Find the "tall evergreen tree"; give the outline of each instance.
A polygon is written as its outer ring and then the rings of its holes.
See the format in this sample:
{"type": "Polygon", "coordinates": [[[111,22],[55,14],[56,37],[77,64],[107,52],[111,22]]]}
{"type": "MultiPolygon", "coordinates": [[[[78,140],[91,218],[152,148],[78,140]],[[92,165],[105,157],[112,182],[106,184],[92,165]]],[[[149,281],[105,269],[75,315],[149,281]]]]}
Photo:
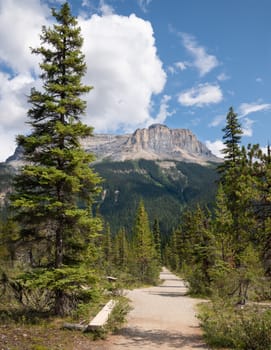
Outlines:
{"type": "Polygon", "coordinates": [[[128,266],[129,246],[125,230],[124,228],[121,228],[118,232],[114,238],[113,245],[113,260],[115,265],[123,271],[127,270],[128,266]]]}
{"type": "MultiPolygon", "coordinates": [[[[28,244],[32,262],[32,267],[49,268],[54,271],[50,284],[54,286],[55,298],[55,312],[61,315],[65,313],[65,298],[67,285],[74,285],[68,272],[63,272],[66,267],[79,268],[87,252],[87,244],[93,235],[100,231],[100,222],[93,217],[91,208],[96,195],[99,191],[99,177],[90,169],[89,164],[93,160],[93,156],[84,152],[80,145],[80,139],[92,135],[92,128],[85,125],[80,120],[86,109],[86,103],[80,96],[90,91],[91,87],[84,85],[81,81],[86,71],[86,66],[81,49],[83,42],[76,18],[72,16],[68,3],[64,3],[58,11],[53,8],[52,13],[56,21],[52,28],[42,27],[40,47],[32,49],[32,53],[40,56],[42,60],[40,66],[42,72],[40,76],[43,82],[43,89],[39,91],[33,88],[30,95],[29,100],[31,107],[28,112],[29,123],[33,132],[27,136],[19,135],[16,142],[24,149],[24,159],[26,163],[22,168],[15,181],[15,191],[12,198],[16,218],[21,224],[21,240],[28,244]],[[56,282],[60,275],[63,280],[60,284],[56,282]],[[69,281],[65,285],[65,278],[69,281]]],[[[73,271],[73,275],[79,279],[79,275],[73,271]]]]}
{"type": "Polygon", "coordinates": [[[223,186],[223,190],[227,200],[226,204],[231,213],[233,222],[232,229],[230,233],[233,237],[235,245],[235,261],[237,265],[240,265],[239,259],[248,242],[252,216],[251,213],[251,194],[253,178],[252,179],[248,161],[247,152],[244,147],[240,147],[242,131],[237,115],[231,106],[226,119],[226,126],[222,129],[224,133],[223,137],[225,148],[223,149],[224,157],[224,163],[218,167],[221,174],[221,182],[223,186]]]}
{"type": "Polygon", "coordinates": [[[133,241],[133,248],[131,264],[131,270],[135,272],[136,276],[140,279],[141,282],[152,283],[157,281],[159,273],[159,265],[155,248],[154,239],[150,227],[147,213],[145,209],[143,201],[141,201],[138,207],[135,221],[133,241]]]}
{"type": "Polygon", "coordinates": [[[183,257],[181,256],[182,250],[179,244],[178,244],[182,237],[182,232],[178,229],[179,230],[174,229],[171,235],[170,240],[168,244],[167,250],[169,250],[169,253],[167,257],[167,263],[169,264],[170,268],[176,271],[180,270],[181,262],[180,264],[183,257]]]}
{"type": "Polygon", "coordinates": [[[253,199],[253,203],[254,211],[257,221],[258,235],[257,233],[256,242],[259,243],[264,264],[266,273],[271,277],[271,150],[269,145],[268,145],[266,154],[262,152],[258,145],[253,145],[255,146],[250,147],[251,159],[253,156],[253,161],[251,164],[252,169],[254,178],[256,179],[254,189],[256,186],[257,194],[253,199]]]}
{"type": "Polygon", "coordinates": [[[232,107],[230,107],[229,111],[226,118],[226,126],[222,130],[224,133],[223,138],[225,147],[222,151],[224,155],[225,160],[222,166],[220,166],[220,171],[223,173],[229,168],[235,165],[238,161],[240,157],[241,153],[240,146],[242,134],[243,134],[240,122],[239,122],[237,114],[234,111],[232,107]]]}
{"type": "Polygon", "coordinates": [[[104,263],[103,265],[105,266],[107,273],[110,273],[112,269],[113,253],[112,235],[111,232],[109,224],[107,222],[105,229],[105,231],[102,236],[102,243],[103,257],[104,263]]]}
{"type": "Polygon", "coordinates": [[[221,183],[218,188],[216,200],[214,213],[213,228],[214,232],[216,249],[217,259],[229,263],[233,263],[234,255],[234,243],[232,234],[233,228],[233,221],[231,212],[228,208],[227,203],[227,199],[222,187],[221,183]]]}
{"type": "Polygon", "coordinates": [[[162,262],[162,258],[161,241],[161,236],[159,223],[158,219],[156,219],[154,220],[153,229],[153,234],[155,247],[157,254],[158,259],[160,263],[162,262]]]}

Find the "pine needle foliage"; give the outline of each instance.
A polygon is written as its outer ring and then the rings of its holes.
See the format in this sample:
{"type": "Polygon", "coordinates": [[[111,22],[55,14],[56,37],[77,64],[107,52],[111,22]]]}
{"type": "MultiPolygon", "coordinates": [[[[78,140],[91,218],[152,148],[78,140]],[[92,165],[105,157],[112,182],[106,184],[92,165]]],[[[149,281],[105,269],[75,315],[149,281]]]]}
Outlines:
{"type": "MultiPolygon", "coordinates": [[[[93,216],[92,207],[96,196],[100,190],[100,177],[88,166],[93,160],[93,155],[86,153],[79,144],[81,139],[92,135],[93,128],[81,123],[81,118],[86,109],[86,103],[80,96],[89,92],[91,87],[84,85],[81,81],[86,71],[86,65],[81,50],[83,42],[76,18],[72,16],[68,3],[64,3],[59,10],[53,9],[52,14],[57,22],[51,27],[42,27],[40,39],[42,43],[40,47],[32,49],[32,53],[41,57],[40,67],[41,71],[40,77],[43,83],[41,91],[32,88],[29,98],[30,108],[28,112],[28,123],[31,127],[31,132],[28,136],[18,135],[17,142],[24,150],[24,159],[25,163],[15,180],[12,202],[15,213],[15,217],[21,224],[21,240],[28,249],[29,259],[26,259],[32,269],[39,268],[39,272],[45,271],[46,278],[51,277],[48,283],[41,283],[44,288],[54,286],[55,298],[55,312],[61,315],[65,314],[65,294],[67,289],[72,290],[71,285],[77,285],[83,283],[85,274],[80,273],[83,263],[88,261],[89,244],[93,238],[101,229],[101,222],[93,216]],[[61,283],[56,283],[59,276],[63,279],[61,283]],[[78,267],[78,276],[74,271],[78,267]],[[71,277],[68,271],[73,271],[71,277]]],[[[42,273],[38,273],[40,282],[42,273]]]]}
{"type": "Polygon", "coordinates": [[[131,270],[140,282],[147,283],[156,283],[158,280],[160,267],[159,266],[159,260],[157,252],[155,248],[155,243],[153,235],[151,231],[149,222],[148,215],[145,209],[144,202],[141,200],[138,207],[135,220],[133,241],[132,244],[131,265],[131,270]]]}

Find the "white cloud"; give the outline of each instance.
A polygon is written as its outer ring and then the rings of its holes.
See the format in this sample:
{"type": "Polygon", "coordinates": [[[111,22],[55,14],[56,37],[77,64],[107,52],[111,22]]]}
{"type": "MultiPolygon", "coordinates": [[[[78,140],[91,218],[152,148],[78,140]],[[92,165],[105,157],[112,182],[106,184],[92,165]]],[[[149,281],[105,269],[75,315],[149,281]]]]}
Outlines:
{"type": "Polygon", "coordinates": [[[257,112],[269,110],[271,109],[271,104],[265,104],[259,103],[255,102],[257,103],[244,103],[239,106],[239,111],[240,117],[243,117],[252,113],[257,112]]]}
{"type": "Polygon", "coordinates": [[[0,130],[0,161],[5,160],[15,150],[15,139],[16,135],[26,132],[27,128],[26,121],[26,114],[28,109],[27,100],[31,87],[40,85],[40,81],[32,77],[39,75],[38,57],[31,54],[30,47],[38,47],[40,44],[39,36],[42,25],[49,25],[48,15],[51,13],[48,7],[40,4],[39,0],[28,0],[27,2],[18,0],[0,0],[0,61],[3,67],[0,71],[0,121],[1,125],[0,130]]]}
{"type": "Polygon", "coordinates": [[[106,3],[104,0],[100,0],[100,11],[103,16],[109,16],[114,14],[114,10],[113,7],[107,4],[106,3]]]}
{"type": "Polygon", "coordinates": [[[138,0],[138,3],[140,7],[143,12],[147,12],[147,8],[152,1],[153,0],[138,0]]]}
{"type": "Polygon", "coordinates": [[[244,118],[242,124],[243,137],[244,136],[251,137],[253,134],[253,125],[255,122],[249,118],[244,118]]]}
{"type": "Polygon", "coordinates": [[[21,74],[11,78],[8,74],[0,73],[0,119],[1,123],[0,132],[0,159],[2,161],[12,154],[15,149],[15,135],[26,132],[27,127],[25,123],[25,118],[27,111],[27,99],[25,93],[30,91],[30,88],[34,85],[34,81],[30,74],[26,75],[21,74]]]}
{"type": "Polygon", "coordinates": [[[219,81],[225,81],[231,79],[229,78],[231,77],[224,73],[222,73],[218,75],[217,78],[219,81]]]}
{"type": "Polygon", "coordinates": [[[205,75],[219,65],[219,63],[216,57],[207,53],[205,48],[204,47],[199,45],[196,40],[192,35],[185,33],[180,33],[184,45],[187,50],[192,56],[194,59],[193,64],[199,71],[201,77],[205,75]]]}
{"type": "Polygon", "coordinates": [[[171,74],[175,74],[176,72],[176,70],[174,66],[168,66],[167,69],[171,74]]]}
{"type": "Polygon", "coordinates": [[[172,66],[168,66],[167,69],[171,74],[176,74],[178,70],[183,71],[185,70],[190,66],[192,65],[187,62],[186,62],[178,61],[180,62],[175,62],[172,66]]]}
{"type": "Polygon", "coordinates": [[[38,58],[30,53],[30,47],[36,47],[40,45],[39,35],[42,25],[47,24],[46,16],[48,16],[50,12],[46,6],[42,6],[38,0],[28,0],[27,2],[18,0],[0,0],[0,40],[1,44],[0,49],[0,61],[1,61],[17,73],[24,73],[35,67],[38,71],[38,58]]]}
{"type": "Polygon", "coordinates": [[[175,66],[182,71],[186,70],[188,66],[189,65],[185,62],[177,62],[176,61],[175,66]]]}
{"type": "Polygon", "coordinates": [[[82,3],[82,7],[90,7],[90,1],[88,0],[83,0],[82,3]]]}
{"type": "Polygon", "coordinates": [[[221,140],[217,140],[213,142],[208,140],[207,139],[206,144],[207,148],[215,155],[220,158],[224,158],[223,157],[222,149],[225,147],[222,141],[221,140]]]}
{"type": "Polygon", "coordinates": [[[225,115],[219,115],[215,117],[208,125],[210,127],[216,127],[222,124],[225,120],[225,115]]]}
{"type": "MultiPolygon", "coordinates": [[[[95,87],[85,98],[88,103],[87,116],[83,118],[83,122],[95,126],[95,132],[107,132],[119,130],[133,130],[137,127],[143,127],[159,120],[162,121],[171,114],[168,110],[169,97],[163,97],[161,101],[160,110],[155,118],[151,116],[153,95],[161,93],[165,85],[167,77],[157,53],[152,25],[134,15],[129,17],[114,15],[108,7],[104,7],[103,13],[107,16],[94,15],[90,18],[78,17],[84,39],[84,51],[88,69],[85,79],[86,83],[95,87]]],[[[36,47],[40,46],[39,36],[42,25],[50,25],[52,21],[49,8],[40,4],[40,0],[0,0],[0,62],[8,68],[8,73],[0,73],[0,161],[4,159],[11,154],[15,146],[14,141],[15,135],[27,132],[26,117],[28,108],[27,99],[31,87],[40,87],[42,81],[34,79],[32,73],[39,74],[39,66],[40,58],[31,54],[29,47],[36,47]]],[[[101,5],[107,5],[102,0],[101,5]]]]}
{"type": "Polygon", "coordinates": [[[159,123],[163,124],[166,121],[167,117],[171,116],[171,115],[175,114],[175,111],[171,111],[171,112],[168,111],[169,107],[169,105],[168,103],[171,99],[171,97],[167,95],[164,95],[161,101],[160,108],[158,113],[154,121],[153,119],[154,124],[155,123],[159,123]]]}
{"type": "Polygon", "coordinates": [[[239,107],[239,117],[242,118],[242,125],[243,135],[249,137],[253,136],[253,125],[255,121],[249,118],[247,118],[247,116],[253,113],[259,112],[263,112],[271,109],[271,104],[254,102],[252,103],[242,103],[239,107]]]}
{"type": "Polygon", "coordinates": [[[183,92],[179,94],[178,99],[179,103],[182,105],[187,106],[191,106],[202,107],[206,105],[218,103],[222,101],[223,97],[222,91],[218,85],[212,85],[207,83],[205,84],[201,84],[196,87],[190,89],[183,92]]]}
{"type": "Polygon", "coordinates": [[[102,17],[94,14],[90,19],[86,20],[80,17],[79,21],[84,39],[84,49],[88,70],[86,76],[86,82],[94,86],[94,88],[87,97],[88,104],[87,123],[95,127],[95,132],[108,132],[115,131],[121,128],[127,131],[150,123],[154,119],[150,116],[152,95],[162,93],[166,80],[166,74],[162,67],[162,62],[158,58],[151,24],[133,15],[128,17],[116,15],[102,17]]]}

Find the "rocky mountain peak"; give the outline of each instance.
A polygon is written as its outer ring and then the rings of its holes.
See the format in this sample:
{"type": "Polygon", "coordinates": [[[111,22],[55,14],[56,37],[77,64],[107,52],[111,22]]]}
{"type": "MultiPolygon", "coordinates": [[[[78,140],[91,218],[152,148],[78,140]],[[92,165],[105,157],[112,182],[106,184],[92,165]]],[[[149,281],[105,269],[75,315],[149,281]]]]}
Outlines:
{"type": "MultiPolygon", "coordinates": [[[[205,163],[209,161],[215,162],[219,161],[204,144],[197,140],[196,136],[189,129],[171,129],[162,124],[154,124],[146,128],[138,129],[132,134],[117,135],[107,134],[96,134],[81,141],[82,147],[87,151],[95,154],[98,162],[105,159],[113,161],[122,161],[130,159],[138,159],[140,158],[152,160],[173,160],[198,163],[205,163]]],[[[7,160],[9,164],[16,166],[20,160],[21,150],[17,149],[14,155],[7,160]]]]}
{"type": "Polygon", "coordinates": [[[209,161],[219,161],[204,144],[197,140],[196,136],[189,129],[171,129],[162,124],[153,124],[147,128],[137,129],[133,134],[119,135],[96,135],[92,138],[83,141],[86,149],[96,154],[98,159],[102,159],[106,158],[117,161],[140,158],[153,160],[158,159],[171,159],[175,160],[202,163],[209,161]]]}
{"type": "Polygon", "coordinates": [[[127,141],[127,145],[136,145],[139,151],[140,149],[152,151],[159,153],[169,153],[177,151],[185,150],[194,153],[198,153],[200,154],[206,152],[206,154],[212,153],[201,143],[197,139],[190,130],[184,129],[169,129],[167,126],[159,124],[155,124],[146,129],[137,129],[131,137],[127,141]]]}

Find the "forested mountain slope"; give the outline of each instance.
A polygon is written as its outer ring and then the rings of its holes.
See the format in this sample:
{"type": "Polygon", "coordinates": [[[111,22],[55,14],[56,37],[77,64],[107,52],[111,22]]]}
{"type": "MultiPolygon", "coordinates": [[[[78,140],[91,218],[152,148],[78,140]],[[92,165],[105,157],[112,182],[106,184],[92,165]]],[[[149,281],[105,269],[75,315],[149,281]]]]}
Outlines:
{"type": "MultiPolygon", "coordinates": [[[[137,129],[133,134],[119,135],[97,134],[81,141],[83,148],[88,152],[95,154],[96,160],[92,165],[104,180],[102,185],[104,190],[97,202],[96,209],[110,224],[111,229],[114,233],[122,226],[129,228],[132,224],[134,215],[140,199],[143,199],[152,224],[155,218],[160,221],[161,231],[169,233],[179,222],[180,215],[183,209],[196,203],[210,205],[214,200],[217,178],[216,167],[220,160],[213,155],[204,144],[197,140],[196,136],[190,131],[185,129],[171,129],[164,125],[155,124],[145,129],[137,129]]],[[[4,198],[11,181],[11,176],[22,164],[22,148],[17,148],[16,152],[0,167],[0,189],[4,198]]]]}
{"type": "Polygon", "coordinates": [[[104,179],[103,189],[103,193],[99,204],[100,212],[110,224],[113,231],[117,230],[121,226],[129,227],[140,199],[144,200],[145,206],[152,223],[156,217],[159,220],[162,232],[169,232],[172,228],[178,224],[181,211],[188,206],[198,203],[209,205],[214,201],[216,186],[216,181],[218,177],[216,170],[216,164],[202,165],[198,164],[173,161],[154,161],[142,159],[138,160],[119,162],[104,162],[96,164],[95,168],[104,179]]]}

